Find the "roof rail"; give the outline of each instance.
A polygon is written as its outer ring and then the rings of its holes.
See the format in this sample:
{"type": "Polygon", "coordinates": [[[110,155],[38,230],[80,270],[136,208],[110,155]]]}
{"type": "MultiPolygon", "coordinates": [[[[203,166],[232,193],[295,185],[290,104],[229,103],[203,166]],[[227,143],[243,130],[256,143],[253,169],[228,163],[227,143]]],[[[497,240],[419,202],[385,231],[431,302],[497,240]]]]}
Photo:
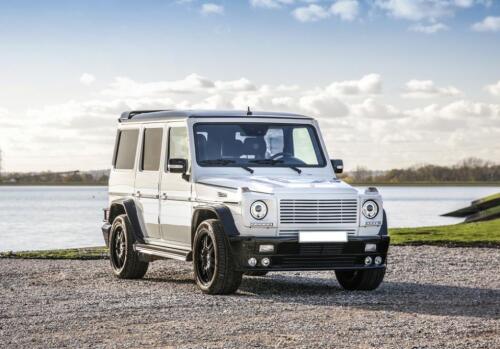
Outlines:
{"type": "Polygon", "coordinates": [[[165,111],[170,111],[167,109],[168,110],[163,109],[165,110],[140,110],[126,111],[122,113],[118,121],[132,119],[135,115],[147,113],[151,113],[165,111]]]}

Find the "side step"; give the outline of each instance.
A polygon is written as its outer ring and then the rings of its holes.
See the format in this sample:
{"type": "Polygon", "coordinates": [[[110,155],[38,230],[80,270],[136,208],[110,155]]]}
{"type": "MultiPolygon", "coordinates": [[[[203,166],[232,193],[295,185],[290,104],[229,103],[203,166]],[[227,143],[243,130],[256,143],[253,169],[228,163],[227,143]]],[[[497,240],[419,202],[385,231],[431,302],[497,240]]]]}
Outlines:
{"type": "Polygon", "coordinates": [[[161,246],[146,244],[140,244],[136,243],[134,247],[136,251],[143,254],[156,256],[169,259],[174,259],[179,260],[186,261],[190,260],[191,251],[189,251],[173,248],[161,246]]]}

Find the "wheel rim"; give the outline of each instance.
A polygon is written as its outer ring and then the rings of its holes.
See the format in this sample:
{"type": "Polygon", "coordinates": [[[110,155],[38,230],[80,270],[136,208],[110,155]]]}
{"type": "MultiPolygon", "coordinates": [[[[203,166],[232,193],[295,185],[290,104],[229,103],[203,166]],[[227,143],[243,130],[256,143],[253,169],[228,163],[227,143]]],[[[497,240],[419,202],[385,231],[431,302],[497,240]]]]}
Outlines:
{"type": "Polygon", "coordinates": [[[118,226],[115,230],[114,237],[112,242],[113,250],[111,256],[114,265],[117,269],[121,269],[125,263],[126,251],[126,246],[125,233],[122,228],[123,227],[118,226]]]}
{"type": "Polygon", "coordinates": [[[196,265],[197,269],[197,274],[200,281],[204,284],[209,284],[212,280],[214,276],[215,270],[215,250],[213,241],[211,237],[208,233],[204,233],[201,237],[198,244],[196,253],[197,257],[197,261],[196,265]]]}

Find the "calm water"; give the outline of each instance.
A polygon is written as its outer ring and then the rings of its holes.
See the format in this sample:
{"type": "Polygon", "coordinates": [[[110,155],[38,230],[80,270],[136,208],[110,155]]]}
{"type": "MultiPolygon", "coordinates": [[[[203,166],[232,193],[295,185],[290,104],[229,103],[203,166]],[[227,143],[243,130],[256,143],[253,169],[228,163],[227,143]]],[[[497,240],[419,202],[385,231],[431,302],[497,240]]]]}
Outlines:
{"type": "MultiPolygon", "coordinates": [[[[0,186],[0,251],[45,249],[75,247],[99,246],[103,244],[100,228],[102,219],[102,208],[106,206],[107,187],[10,187],[0,186]]],[[[460,222],[460,219],[440,217],[439,214],[463,207],[473,200],[487,195],[500,192],[500,187],[378,187],[384,198],[384,203],[391,227],[407,227],[450,224],[460,222]]]]}

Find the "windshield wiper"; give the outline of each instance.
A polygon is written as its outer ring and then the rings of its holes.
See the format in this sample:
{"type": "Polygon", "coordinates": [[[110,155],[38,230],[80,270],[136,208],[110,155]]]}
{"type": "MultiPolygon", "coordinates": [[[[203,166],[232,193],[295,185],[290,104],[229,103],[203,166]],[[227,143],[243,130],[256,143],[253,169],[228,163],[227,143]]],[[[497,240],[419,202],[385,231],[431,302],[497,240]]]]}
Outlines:
{"type": "MultiPolygon", "coordinates": [[[[200,161],[201,164],[206,165],[214,165],[225,166],[227,165],[236,163],[236,161],[235,160],[227,159],[211,159],[207,160],[204,160],[200,161]]],[[[238,167],[240,167],[244,169],[252,174],[254,173],[254,170],[248,167],[243,165],[239,165],[238,167]]]]}
{"type": "MultiPolygon", "coordinates": [[[[277,164],[281,164],[285,162],[283,160],[263,159],[258,159],[256,160],[251,160],[248,162],[259,164],[265,164],[273,166],[277,164]]],[[[297,172],[297,173],[301,174],[302,170],[301,170],[297,167],[293,165],[285,164],[285,167],[287,167],[297,172]]]]}

